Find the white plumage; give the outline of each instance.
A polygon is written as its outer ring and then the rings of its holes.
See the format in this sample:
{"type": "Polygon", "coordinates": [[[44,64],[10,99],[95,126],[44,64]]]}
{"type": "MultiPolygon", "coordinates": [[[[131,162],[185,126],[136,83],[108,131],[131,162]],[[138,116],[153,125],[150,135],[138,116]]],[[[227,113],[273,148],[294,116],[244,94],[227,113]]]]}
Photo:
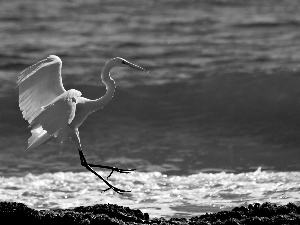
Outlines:
{"type": "Polygon", "coordinates": [[[32,135],[28,141],[28,148],[33,148],[49,140],[53,140],[60,143],[69,137],[73,140],[77,147],[80,156],[81,164],[107,184],[109,188],[105,189],[104,191],[111,189],[119,193],[127,192],[121,189],[116,188],[94,171],[91,167],[97,167],[111,169],[111,173],[108,177],[115,171],[122,173],[129,173],[132,169],[125,170],[107,166],[88,164],[86,161],[81,147],[78,128],[87,117],[91,113],[100,109],[110,101],[114,94],[115,84],[109,73],[112,68],[116,66],[128,66],[140,70],[148,72],[148,71],[119,57],[112,59],[105,64],[101,74],[101,78],[107,89],[106,94],[100,98],[95,100],[90,100],[81,96],[81,92],[73,89],[66,91],[63,86],[61,76],[62,60],[57,56],[51,55],[44,59],[22,71],[19,77],[17,83],[19,87],[19,106],[24,118],[28,121],[31,128],[32,135]]]}
{"type": "Polygon", "coordinates": [[[33,148],[43,143],[53,136],[54,134],[59,135],[59,130],[72,122],[73,118],[75,117],[76,101],[72,101],[72,98],[80,97],[81,93],[78,91],[73,89],[68,91],[65,90],[62,83],[61,72],[62,62],[58,56],[50,55],[48,58],[41,61],[22,71],[17,82],[19,86],[19,106],[22,112],[23,116],[29,123],[32,128],[32,135],[28,141],[28,148],[33,148]]]}

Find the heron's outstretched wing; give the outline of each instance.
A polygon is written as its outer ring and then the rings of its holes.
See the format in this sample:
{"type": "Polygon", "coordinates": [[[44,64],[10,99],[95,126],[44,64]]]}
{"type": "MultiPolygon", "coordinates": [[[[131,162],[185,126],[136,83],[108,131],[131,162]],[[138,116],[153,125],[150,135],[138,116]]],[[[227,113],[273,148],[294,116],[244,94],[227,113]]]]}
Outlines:
{"type": "Polygon", "coordinates": [[[54,135],[55,136],[64,129],[68,129],[67,125],[71,123],[75,116],[76,106],[76,97],[82,96],[79,91],[72,89],[62,94],[55,99],[50,103],[42,108],[41,112],[29,123],[32,128],[32,135],[30,139],[29,137],[28,144],[28,148],[32,148],[44,142],[54,135]]]}
{"type": "Polygon", "coordinates": [[[19,106],[22,112],[24,118],[30,123],[41,111],[43,106],[47,105],[63,93],[65,92],[62,82],[61,76],[61,72],[62,62],[59,57],[54,55],[50,55],[50,56],[43,60],[33,65],[22,71],[18,78],[17,84],[19,87],[19,106]]]}
{"type": "Polygon", "coordinates": [[[72,89],[62,94],[55,99],[49,104],[43,107],[39,115],[38,115],[31,121],[30,126],[35,129],[41,126],[49,135],[54,135],[58,130],[71,123],[75,116],[76,106],[76,97],[80,97],[81,93],[76,90],[72,89]]]}

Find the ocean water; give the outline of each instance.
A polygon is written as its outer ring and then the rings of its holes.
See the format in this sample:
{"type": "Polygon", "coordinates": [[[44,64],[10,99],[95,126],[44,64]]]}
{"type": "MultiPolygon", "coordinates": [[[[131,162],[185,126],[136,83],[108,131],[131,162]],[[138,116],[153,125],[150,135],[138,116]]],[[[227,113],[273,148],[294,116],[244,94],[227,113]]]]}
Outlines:
{"type": "MultiPolygon", "coordinates": [[[[7,201],[14,201],[26,203],[30,207],[37,209],[71,208],[79,206],[87,206],[97,204],[116,204],[139,209],[144,212],[149,214],[151,218],[156,217],[183,217],[187,218],[206,213],[232,209],[234,207],[256,202],[262,203],[266,201],[279,204],[286,204],[290,202],[295,202],[299,203],[300,199],[299,188],[300,172],[277,172],[275,173],[263,172],[259,169],[253,172],[234,174],[229,174],[224,172],[218,173],[200,173],[187,176],[168,176],[159,172],[135,172],[126,176],[117,174],[114,174],[110,179],[115,185],[132,191],[122,195],[111,192],[100,193],[107,187],[92,174],[88,172],[81,172],[77,173],[69,172],[45,173],[39,175],[27,174],[26,176],[16,177],[0,178],[0,199],[7,201]]],[[[98,172],[103,176],[108,176],[110,173],[98,172]]]]}
{"type": "MultiPolygon", "coordinates": [[[[14,1],[3,0],[0,4],[0,144],[0,200],[23,202],[34,208],[40,209],[109,203],[138,208],[152,216],[187,217],[201,213],[218,211],[249,203],[269,201],[284,204],[290,202],[299,203],[300,165],[300,88],[300,3],[295,0],[284,1],[270,0],[261,1],[217,0],[198,1],[192,0],[135,0],[41,1],[26,0],[14,1]],[[30,131],[18,107],[17,75],[26,68],[51,54],[59,55],[63,62],[62,75],[65,89],[75,88],[88,98],[97,98],[105,93],[105,86],[101,83],[100,72],[106,61],[117,56],[122,57],[151,71],[147,74],[124,68],[115,68],[111,73],[117,85],[115,96],[109,104],[88,118],[79,129],[82,145],[88,163],[116,166],[122,168],[136,168],[135,172],[128,174],[114,173],[109,179],[115,186],[132,191],[121,196],[110,191],[101,193],[105,186],[100,180],[81,166],[77,151],[71,140],[62,145],[46,144],[31,150],[26,149],[30,131]]],[[[110,171],[99,171],[103,176],[108,175],[110,171]]]]}

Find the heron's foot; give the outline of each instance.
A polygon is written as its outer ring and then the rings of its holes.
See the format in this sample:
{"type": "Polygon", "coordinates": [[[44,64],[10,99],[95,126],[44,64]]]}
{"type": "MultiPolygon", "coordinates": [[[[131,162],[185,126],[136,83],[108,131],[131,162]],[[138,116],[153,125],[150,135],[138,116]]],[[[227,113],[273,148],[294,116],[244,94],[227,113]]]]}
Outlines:
{"type": "Polygon", "coordinates": [[[85,159],[83,152],[79,149],[79,153],[82,167],[83,166],[87,168],[86,169],[93,173],[95,175],[103,181],[108,187],[107,189],[100,191],[103,192],[107,191],[111,189],[116,192],[120,194],[122,194],[126,192],[130,192],[132,191],[128,191],[121,189],[120,189],[112,185],[100,175],[90,167],[98,167],[112,170],[107,179],[112,175],[113,171],[116,171],[120,173],[128,173],[135,170],[136,169],[120,169],[115,167],[105,166],[100,165],[88,164],[85,159]]]}
{"type": "Polygon", "coordinates": [[[106,189],[101,191],[101,192],[105,192],[111,189],[116,192],[116,193],[121,194],[128,192],[132,192],[131,191],[127,191],[122,189],[120,189],[112,185],[110,186],[106,189]]]}
{"type": "Polygon", "coordinates": [[[103,190],[100,191],[103,192],[107,191],[111,189],[115,192],[121,194],[125,193],[126,192],[130,192],[132,191],[127,191],[116,187],[111,184],[95,171],[91,168],[89,164],[84,164],[83,162],[83,166],[91,172],[103,181],[108,187],[107,189],[103,190]]]}
{"type": "Polygon", "coordinates": [[[121,169],[114,167],[113,168],[112,166],[111,171],[110,173],[107,177],[108,180],[109,178],[113,173],[115,171],[121,173],[129,173],[135,170],[136,169],[121,169]]]}
{"type": "Polygon", "coordinates": [[[110,174],[107,177],[108,180],[109,178],[113,173],[115,171],[121,173],[129,173],[135,170],[136,169],[121,169],[116,167],[104,166],[102,165],[88,164],[90,167],[98,167],[111,170],[110,174]]]}

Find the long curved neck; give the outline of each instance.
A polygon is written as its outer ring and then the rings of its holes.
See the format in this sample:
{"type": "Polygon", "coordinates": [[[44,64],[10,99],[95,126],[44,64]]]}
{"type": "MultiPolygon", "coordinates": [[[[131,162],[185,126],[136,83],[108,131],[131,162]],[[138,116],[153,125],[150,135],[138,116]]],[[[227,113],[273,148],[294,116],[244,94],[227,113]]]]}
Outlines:
{"type": "Polygon", "coordinates": [[[98,99],[94,100],[91,101],[89,107],[91,111],[92,112],[96,111],[100,109],[110,102],[113,96],[116,88],[114,80],[110,77],[110,71],[113,66],[113,64],[110,60],[103,68],[101,75],[102,82],[104,83],[106,87],[106,91],[105,95],[98,99]]]}

